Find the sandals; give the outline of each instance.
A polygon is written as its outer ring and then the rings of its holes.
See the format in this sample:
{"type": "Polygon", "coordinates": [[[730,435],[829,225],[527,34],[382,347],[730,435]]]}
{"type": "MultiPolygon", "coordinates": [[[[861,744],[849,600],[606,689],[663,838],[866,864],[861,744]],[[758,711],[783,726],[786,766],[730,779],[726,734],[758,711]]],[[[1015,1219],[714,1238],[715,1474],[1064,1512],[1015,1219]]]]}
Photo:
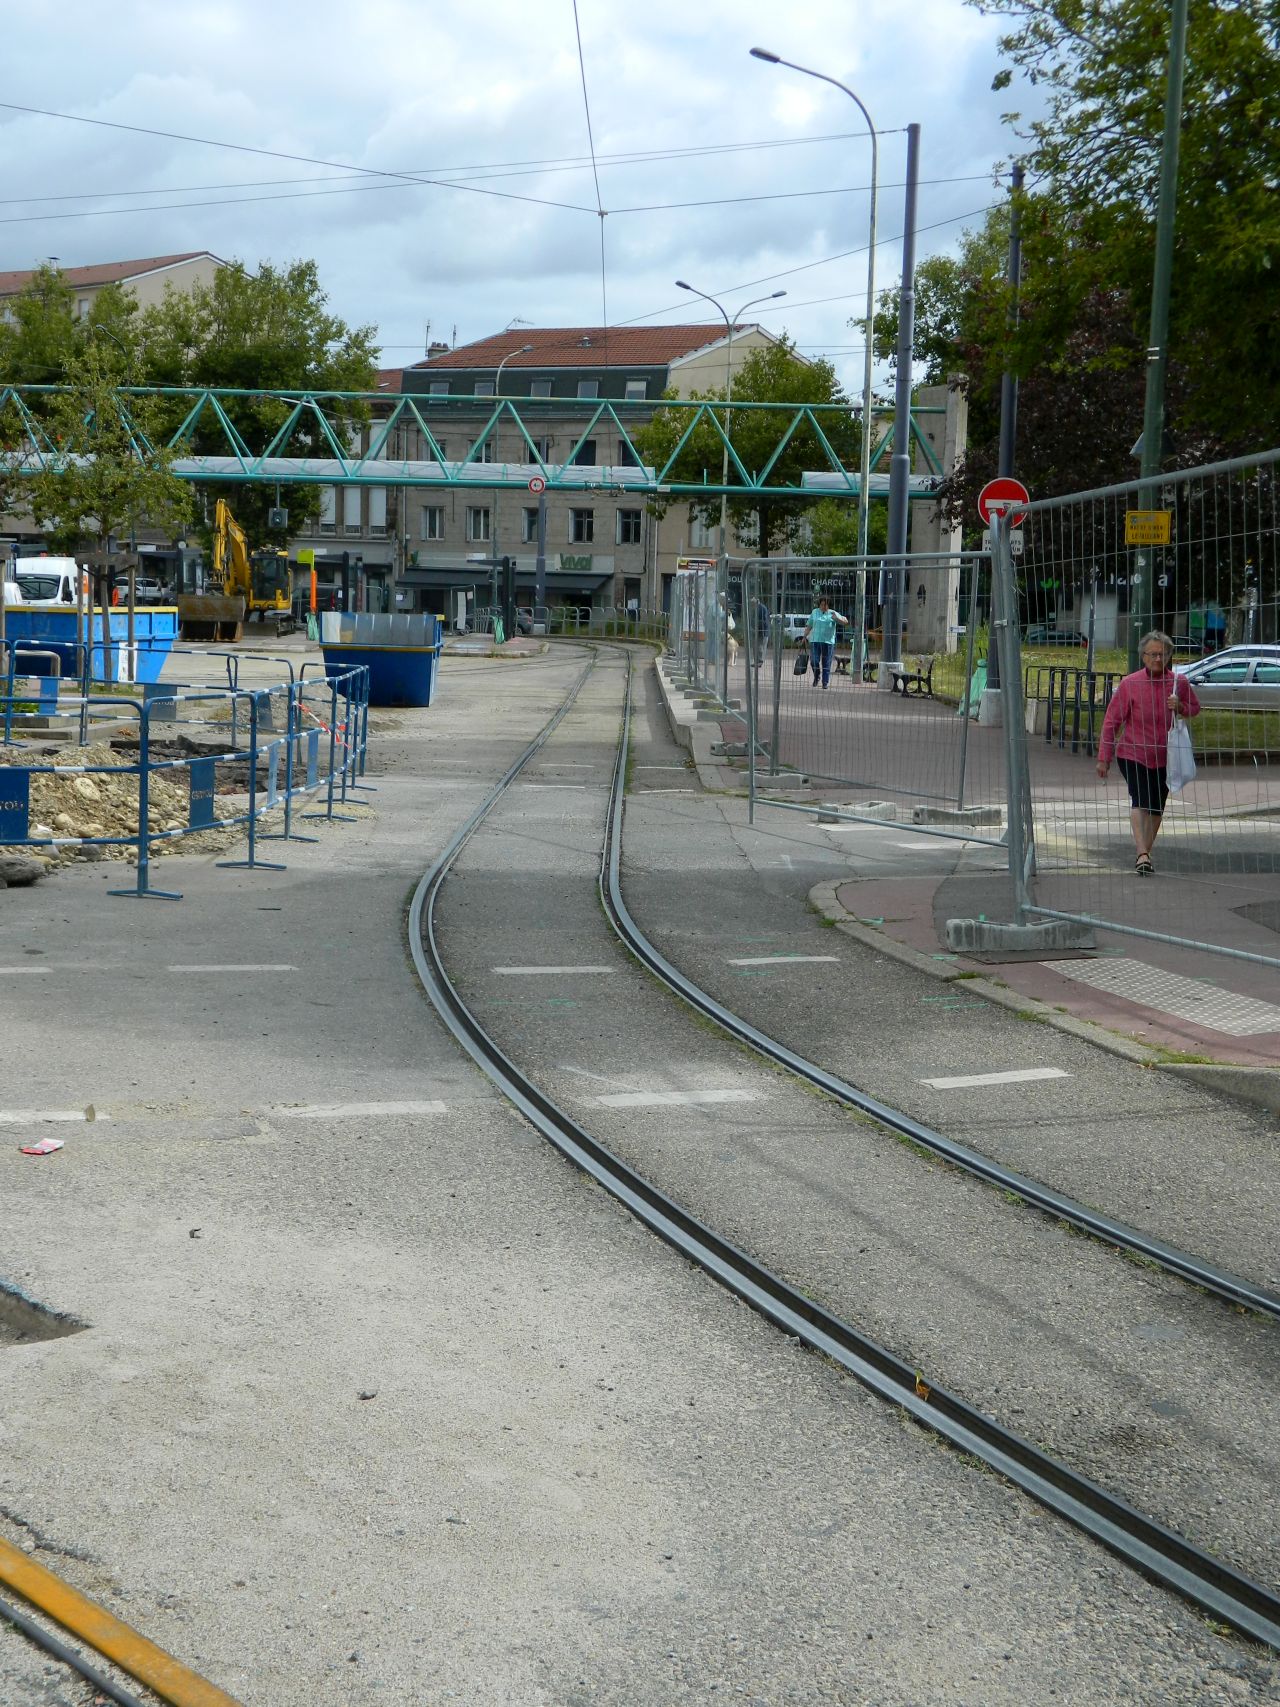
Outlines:
{"type": "Polygon", "coordinates": [[[1154,865],[1149,855],[1143,854],[1137,856],[1135,863],[1135,870],[1138,876],[1150,876],[1154,874],[1154,865]]]}

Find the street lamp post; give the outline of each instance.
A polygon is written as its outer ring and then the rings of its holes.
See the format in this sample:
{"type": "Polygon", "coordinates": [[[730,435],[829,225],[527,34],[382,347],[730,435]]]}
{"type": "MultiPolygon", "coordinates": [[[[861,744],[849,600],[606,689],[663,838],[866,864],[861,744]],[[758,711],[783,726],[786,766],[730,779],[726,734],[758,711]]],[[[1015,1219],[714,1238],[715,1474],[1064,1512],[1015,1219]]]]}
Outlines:
{"type": "MultiPolygon", "coordinates": [[[[738,317],[748,309],[761,303],[783,297],[787,294],[785,290],[779,290],[741,305],[732,318],[717,299],[682,280],[676,280],[677,287],[695,294],[712,304],[725,320],[727,333],[726,354],[726,400],[724,442],[722,448],[722,473],[719,528],[719,554],[725,582],[725,633],[721,638],[721,658],[722,698],[727,698],[727,632],[728,616],[727,583],[727,489],[732,393],[732,348],[734,328],[738,317]]],[[[761,541],[761,555],[767,555],[766,542],[761,541]]]]}
{"type": "MultiPolygon", "coordinates": [[[[825,74],[783,59],[770,51],[757,47],[750,50],[751,55],[767,63],[783,65],[830,84],[845,93],[858,107],[867,125],[871,143],[871,179],[865,324],[865,337],[858,529],[858,555],[864,559],[868,556],[870,459],[871,455],[874,291],[874,278],[877,235],[878,162],[878,136],[868,111],[861,99],[844,84],[825,74]]],[[[859,572],[853,641],[854,654],[852,671],[855,681],[861,680],[865,638],[865,573],[859,572]]]]}
{"type": "MultiPolygon", "coordinates": [[[[534,347],[530,342],[509,351],[500,361],[497,366],[494,385],[495,401],[501,400],[501,378],[503,366],[516,355],[531,352],[534,347]]],[[[498,516],[498,504],[500,489],[496,486],[493,490],[494,496],[494,518],[493,537],[495,546],[499,537],[498,516]]],[[[496,461],[497,439],[497,430],[495,425],[494,440],[494,452],[496,461]]]]}

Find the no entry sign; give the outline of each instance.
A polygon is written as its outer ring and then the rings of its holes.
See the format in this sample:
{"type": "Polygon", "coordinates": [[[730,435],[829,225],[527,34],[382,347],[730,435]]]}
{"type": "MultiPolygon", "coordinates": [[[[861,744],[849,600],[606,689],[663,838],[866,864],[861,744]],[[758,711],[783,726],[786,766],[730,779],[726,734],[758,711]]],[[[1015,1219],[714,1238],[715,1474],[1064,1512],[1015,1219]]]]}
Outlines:
{"type": "Polygon", "coordinates": [[[1026,507],[1030,501],[1029,492],[1021,482],[1011,477],[999,477],[988,482],[978,496],[978,510],[984,523],[990,524],[993,516],[997,515],[1005,519],[1010,527],[1016,527],[1025,519],[1026,507]]]}

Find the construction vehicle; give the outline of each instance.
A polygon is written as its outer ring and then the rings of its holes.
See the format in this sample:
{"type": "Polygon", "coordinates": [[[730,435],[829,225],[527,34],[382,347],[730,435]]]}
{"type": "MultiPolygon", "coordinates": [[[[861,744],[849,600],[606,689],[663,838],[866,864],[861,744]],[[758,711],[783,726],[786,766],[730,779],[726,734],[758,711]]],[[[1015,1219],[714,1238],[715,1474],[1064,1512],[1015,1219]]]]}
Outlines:
{"type": "Polygon", "coordinates": [[[251,551],[242,527],[236,522],[225,500],[216,500],[211,575],[206,592],[182,595],[177,599],[181,638],[232,642],[240,640],[246,616],[275,621],[278,631],[293,628],[292,595],[292,570],[286,551],[270,546],[251,551]]]}

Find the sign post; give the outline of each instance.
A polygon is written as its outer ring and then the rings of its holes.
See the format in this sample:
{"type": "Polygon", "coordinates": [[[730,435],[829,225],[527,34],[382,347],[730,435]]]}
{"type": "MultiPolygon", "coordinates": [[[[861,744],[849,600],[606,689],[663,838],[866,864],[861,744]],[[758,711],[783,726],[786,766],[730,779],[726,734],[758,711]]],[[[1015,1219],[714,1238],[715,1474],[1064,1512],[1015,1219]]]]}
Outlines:
{"type": "Polygon", "coordinates": [[[537,607],[546,607],[547,597],[546,574],[546,479],[540,475],[533,475],[528,482],[528,490],[537,497],[536,550],[535,585],[534,593],[535,619],[537,607]]]}
{"type": "MultiPolygon", "coordinates": [[[[989,531],[993,516],[1004,518],[1010,530],[1017,529],[1024,520],[1030,499],[1027,487],[1010,475],[1002,475],[987,482],[980,492],[977,503],[980,516],[989,531]]],[[[987,662],[988,666],[987,685],[980,704],[979,722],[987,727],[1000,721],[1000,684],[999,649],[996,643],[995,625],[1001,619],[1017,621],[1017,612],[1003,613],[1000,608],[996,578],[993,572],[991,585],[990,628],[987,662]]]]}

